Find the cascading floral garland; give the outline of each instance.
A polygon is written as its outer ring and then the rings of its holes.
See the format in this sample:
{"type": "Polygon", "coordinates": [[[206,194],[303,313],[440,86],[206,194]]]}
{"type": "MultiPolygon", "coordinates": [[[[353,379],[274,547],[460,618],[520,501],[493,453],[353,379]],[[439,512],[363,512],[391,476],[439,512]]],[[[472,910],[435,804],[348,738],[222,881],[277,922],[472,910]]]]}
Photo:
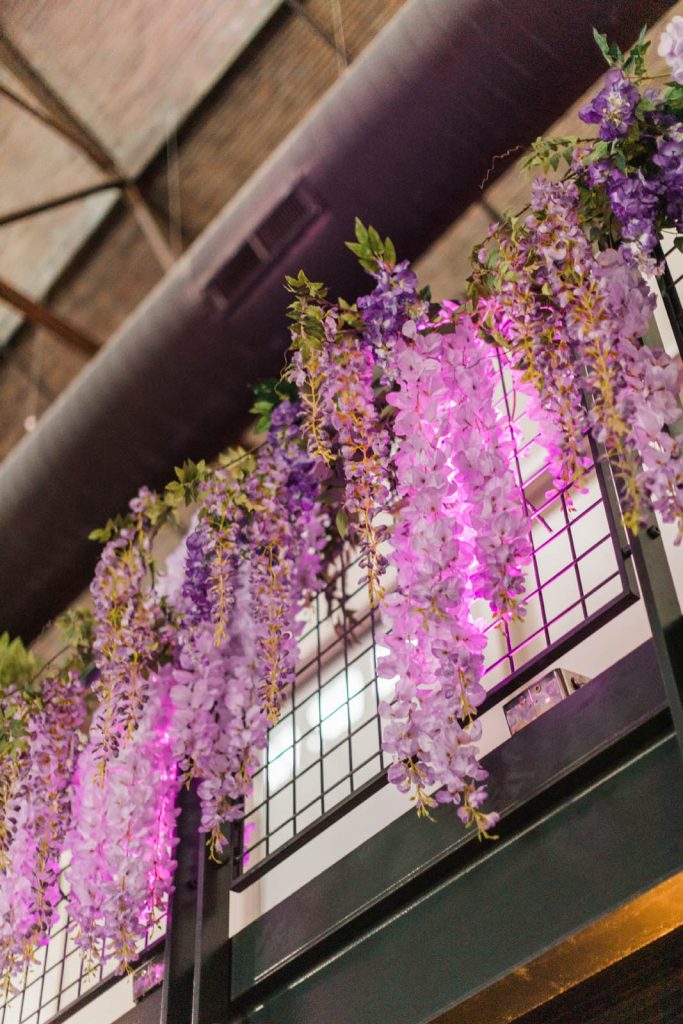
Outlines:
{"type": "Polygon", "coordinates": [[[603,88],[579,115],[599,130],[599,139],[537,140],[529,164],[550,173],[566,162],[564,178],[538,178],[528,210],[495,226],[475,251],[466,304],[432,306],[406,262],[397,262],[393,244],[359,222],[351,248],[376,284],[356,305],[329,301],[325,287],[301,275],[288,279],[292,344],[282,380],[257,386],[255,410],[266,439],[253,454],[233,449],[213,467],[187,462],[161,495],[142,489],[128,512],[95,534],[105,544],[92,587],[94,613],[66,616],[67,646],[60,659],[41,670],[19,642],[0,637],[0,969],[7,990],[47,939],[58,899],[67,898],[73,934],[87,961],[114,957],[122,968],[134,960],[147,931],[163,915],[173,879],[177,788],[196,779],[209,852],[218,857],[226,843],[224,823],[241,818],[266,739],[295,676],[302,611],[323,584],[325,564],[347,539],[358,548],[372,606],[379,607],[386,631],[379,675],[396,683],[393,699],[382,704],[384,750],[392,756],[389,777],[427,817],[436,803],[454,803],[464,824],[487,836],[499,819],[484,809],[486,773],[477,759],[485,636],[471,608],[483,599],[501,621],[524,615],[524,568],[530,556],[528,529],[511,464],[514,440],[493,399],[500,359],[527,395],[557,487],[571,487],[587,466],[589,433],[607,454],[618,480],[626,525],[635,532],[655,510],[683,536],[683,453],[671,429],[678,418],[679,369],[661,350],[644,342],[655,301],[644,275],[657,271],[655,248],[661,230],[683,231],[683,18],[673,18],[659,44],[674,79],[661,89],[647,85],[644,36],[627,56],[595,34],[610,66],[603,88]],[[155,537],[183,505],[195,505],[195,518],[179,552],[161,574],[154,558],[155,537]],[[389,566],[397,583],[385,585],[389,566]]]}

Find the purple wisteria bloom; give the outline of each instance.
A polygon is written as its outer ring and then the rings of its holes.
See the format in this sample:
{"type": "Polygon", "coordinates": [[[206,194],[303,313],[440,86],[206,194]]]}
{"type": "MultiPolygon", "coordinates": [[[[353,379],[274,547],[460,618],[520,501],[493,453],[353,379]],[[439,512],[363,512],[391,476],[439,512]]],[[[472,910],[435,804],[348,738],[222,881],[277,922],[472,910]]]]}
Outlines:
{"type": "Polygon", "coordinates": [[[607,190],[612,210],[621,227],[622,238],[627,241],[635,242],[646,251],[651,251],[656,245],[658,240],[654,224],[659,204],[659,189],[657,183],[646,179],[640,170],[633,175],[627,176],[615,169],[610,176],[607,186],[607,190]]]}
{"type": "Polygon", "coordinates": [[[358,307],[365,323],[364,342],[372,348],[388,379],[392,376],[392,355],[395,346],[407,321],[413,318],[420,323],[425,321],[425,304],[420,302],[416,277],[407,261],[402,261],[391,267],[380,263],[378,271],[372,274],[377,283],[373,292],[358,299],[358,307]]]}
{"type": "Polygon", "coordinates": [[[671,69],[673,79],[679,84],[683,84],[683,16],[677,15],[667,25],[659,41],[658,54],[664,58],[671,69]]]}
{"type": "Polygon", "coordinates": [[[614,169],[612,162],[606,159],[600,159],[588,165],[585,172],[588,183],[592,188],[606,183],[614,169]]]}
{"type": "Polygon", "coordinates": [[[657,140],[657,152],[652,159],[659,169],[659,176],[667,213],[679,231],[683,231],[683,128],[679,126],[671,129],[664,137],[657,140]]]}
{"type": "Polygon", "coordinates": [[[600,138],[606,141],[611,141],[625,135],[635,119],[635,108],[640,97],[638,91],[621,69],[612,67],[605,77],[605,84],[603,88],[592,101],[580,109],[579,116],[585,123],[596,124],[600,126],[599,130],[600,138]]]}

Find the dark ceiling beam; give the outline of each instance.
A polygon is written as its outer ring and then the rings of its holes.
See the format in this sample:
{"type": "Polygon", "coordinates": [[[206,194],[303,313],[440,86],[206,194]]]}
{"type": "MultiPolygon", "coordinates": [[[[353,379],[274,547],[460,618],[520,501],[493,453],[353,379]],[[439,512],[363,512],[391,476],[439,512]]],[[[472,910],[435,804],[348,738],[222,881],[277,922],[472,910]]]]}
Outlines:
{"type": "Polygon", "coordinates": [[[311,14],[300,0],[285,0],[286,6],[305,21],[311,28],[326,44],[332,48],[340,61],[346,67],[350,60],[346,46],[340,46],[338,41],[334,32],[329,31],[311,14]]]}
{"type": "Polygon", "coordinates": [[[61,196],[43,201],[0,216],[0,227],[58,208],[110,189],[123,187],[126,183],[124,179],[113,179],[61,196]]]}
{"type": "Polygon", "coordinates": [[[47,112],[47,118],[34,108],[23,103],[24,108],[62,135],[82,152],[105,174],[125,181],[122,192],[150,248],[165,273],[175,264],[175,256],[136,183],[123,173],[112,156],[96,136],[31,64],[5,33],[0,30],[0,61],[30,92],[37,101],[47,112]]]}
{"type": "MultiPolygon", "coordinates": [[[[58,125],[56,121],[44,112],[41,108],[30,103],[17,93],[4,84],[0,83],[0,94],[12,103],[39,121],[52,130],[57,132],[67,137],[77,148],[79,144],[77,140],[68,136],[66,131],[63,126],[58,125]]],[[[2,35],[0,32],[0,45],[2,41],[2,35]]]]}
{"type": "Polygon", "coordinates": [[[4,280],[0,279],[0,299],[12,306],[23,314],[31,323],[44,328],[68,344],[90,357],[97,353],[101,347],[101,343],[87,333],[51,311],[47,306],[19,291],[4,280]]]}

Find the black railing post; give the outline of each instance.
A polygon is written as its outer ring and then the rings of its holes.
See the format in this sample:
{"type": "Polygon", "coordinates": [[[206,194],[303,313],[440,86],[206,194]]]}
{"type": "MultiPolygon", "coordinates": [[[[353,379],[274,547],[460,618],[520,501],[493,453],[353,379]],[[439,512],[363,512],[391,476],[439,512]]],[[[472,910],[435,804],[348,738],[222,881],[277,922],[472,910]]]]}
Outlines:
{"type": "Polygon", "coordinates": [[[657,524],[652,515],[650,524],[636,536],[631,538],[631,548],[644,603],[652,631],[656,654],[681,751],[683,757],[683,619],[668,559],[657,524]]]}
{"type": "MultiPolygon", "coordinates": [[[[181,811],[178,821],[179,841],[176,852],[177,865],[174,892],[170,905],[165,950],[165,965],[160,1024],[214,1024],[226,1016],[229,1005],[229,990],[230,966],[226,951],[229,933],[229,902],[234,858],[231,854],[223,865],[209,861],[205,834],[199,831],[201,816],[196,786],[180,790],[178,801],[181,811]]],[[[230,832],[240,835],[234,826],[230,832]]]]}
{"type": "Polygon", "coordinates": [[[667,315],[680,353],[683,359],[683,307],[677,286],[661,247],[658,246],[655,254],[662,267],[662,272],[658,280],[658,284],[667,315]]]}

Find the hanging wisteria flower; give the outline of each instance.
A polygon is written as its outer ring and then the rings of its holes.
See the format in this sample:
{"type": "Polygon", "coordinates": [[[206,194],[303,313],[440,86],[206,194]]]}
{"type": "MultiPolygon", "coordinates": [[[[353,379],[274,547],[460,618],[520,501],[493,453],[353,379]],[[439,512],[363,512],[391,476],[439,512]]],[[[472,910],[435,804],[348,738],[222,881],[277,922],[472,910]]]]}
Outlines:
{"type": "Polygon", "coordinates": [[[175,835],[177,775],[170,734],[172,708],[167,691],[167,677],[152,676],[149,681],[148,695],[136,729],[100,781],[98,733],[104,723],[101,709],[94,718],[89,745],[79,758],[73,798],[73,823],[64,843],[71,860],[65,876],[69,891],[69,911],[73,939],[86,959],[97,962],[110,956],[116,960],[120,970],[137,958],[149,931],[165,913],[175,867],[173,851],[177,841],[175,835]]]}
{"type": "Polygon", "coordinates": [[[309,594],[300,589],[301,580],[319,578],[324,532],[315,520],[323,514],[319,506],[320,482],[315,472],[315,463],[300,442],[301,409],[294,403],[286,399],[273,410],[268,440],[261,449],[258,468],[245,483],[245,492],[253,510],[245,535],[249,552],[252,625],[256,638],[260,683],[260,702],[271,725],[278,721],[283,696],[294,681],[298,652],[299,615],[309,594]]]}
{"type": "Polygon", "coordinates": [[[657,181],[648,181],[640,170],[628,176],[614,168],[607,181],[607,191],[612,210],[621,227],[622,236],[625,240],[634,242],[646,252],[651,252],[657,244],[658,240],[655,224],[660,202],[660,189],[657,181]]]}
{"type": "MultiPolygon", "coordinates": [[[[507,231],[500,229],[492,240],[496,242],[479,277],[490,282],[475,298],[480,325],[491,339],[507,351],[517,390],[528,397],[527,413],[539,429],[539,442],[548,454],[548,467],[554,487],[564,491],[580,480],[591,460],[585,441],[587,418],[576,376],[576,360],[572,344],[565,331],[562,312],[551,300],[552,290],[539,265],[536,249],[544,244],[544,236],[536,237],[537,220],[532,214],[523,220],[513,221],[507,231]]],[[[566,238],[559,232],[548,242],[561,261],[579,226],[565,222],[566,238]]]]}
{"type": "Polygon", "coordinates": [[[96,569],[91,589],[97,628],[93,650],[98,673],[94,688],[101,702],[101,712],[95,756],[99,759],[101,772],[134,733],[145,698],[147,677],[163,653],[167,617],[158,593],[150,583],[153,534],[150,512],[158,497],[146,488],[142,488],[130,505],[131,519],[106,543],[96,569]]]}
{"type": "Polygon", "coordinates": [[[229,821],[241,818],[244,812],[244,799],[251,790],[251,778],[267,740],[268,720],[259,702],[260,685],[254,625],[252,621],[248,563],[244,560],[239,567],[233,584],[235,599],[227,638],[216,645],[210,620],[193,630],[184,644],[177,667],[173,668],[171,696],[175,708],[170,729],[174,754],[185,777],[199,779],[198,794],[202,809],[201,828],[209,834],[209,844],[213,855],[221,852],[225,842],[222,826],[229,821]]]}
{"type": "Polygon", "coordinates": [[[683,85],[683,16],[677,14],[667,25],[661,37],[658,48],[658,54],[664,58],[671,70],[673,79],[679,84],[683,85]]]}
{"type": "Polygon", "coordinates": [[[495,617],[510,619],[524,614],[523,594],[525,569],[531,558],[529,529],[522,498],[513,470],[515,447],[514,427],[496,405],[496,391],[501,371],[497,353],[483,341],[471,319],[459,311],[455,304],[444,302],[438,323],[454,322],[455,330],[452,342],[446,350],[449,359],[442,366],[443,380],[451,400],[450,464],[458,485],[461,510],[472,537],[474,562],[469,579],[474,597],[486,599],[495,617]]]}
{"type": "Polygon", "coordinates": [[[635,121],[635,109],[640,97],[638,91],[621,69],[613,68],[606,74],[604,87],[593,100],[581,108],[578,116],[586,123],[600,125],[599,132],[601,139],[610,141],[626,134],[629,127],[635,121]]]}
{"type": "Polygon", "coordinates": [[[651,160],[658,168],[659,187],[665,201],[666,212],[673,226],[679,231],[683,231],[683,125],[671,127],[662,137],[657,139],[657,151],[651,160]]]}
{"type": "MultiPolygon", "coordinates": [[[[376,363],[374,342],[359,335],[359,327],[364,326],[353,309],[324,304],[325,295],[320,286],[304,279],[290,281],[290,289],[297,297],[292,305],[294,324],[308,323],[308,331],[294,329],[292,359],[284,374],[300,389],[305,411],[303,425],[308,451],[317,462],[316,475],[322,479],[336,468],[343,478],[343,496],[337,524],[345,538],[347,529],[361,550],[360,566],[366,574],[371,605],[375,607],[383,595],[382,578],[387,564],[380,548],[387,528],[377,521],[389,503],[388,476],[389,435],[378,410],[374,388],[376,363]],[[315,398],[315,418],[310,414],[313,394],[315,398]]],[[[409,294],[407,271],[396,277],[401,294],[409,294]]],[[[394,313],[382,317],[390,337],[396,331],[394,313]]],[[[376,323],[371,332],[374,341],[383,336],[376,323]]]]}
{"type": "Polygon", "coordinates": [[[11,838],[7,846],[0,878],[0,978],[5,991],[10,987],[12,975],[16,975],[31,962],[36,949],[46,942],[60,896],[59,864],[63,841],[71,818],[72,778],[81,741],[80,730],[85,716],[84,687],[78,673],[68,670],[63,677],[56,676],[45,681],[43,709],[28,724],[28,742],[24,762],[9,797],[7,811],[12,821],[11,838]]]}
{"type": "Polygon", "coordinates": [[[358,299],[358,306],[365,326],[364,341],[373,351],[377,362],[382,371],[384,383],[389,383],[394,379],[395,371],[394,349],[406,322],[411,319],[422,326],[427,320],[427,304],[418,294],[417,279],[408,262],[404,261],[390,265],[383,259],[377,259],[375,269],[368,270],[377,283],[375,289],[369,294],[358,299]]]}
{"type": "Polygon", "coordinates": [[[518,557],[525,561],[530,552],[506,451],[496,451],[502,435],[492,404],[491,378],[479,371],[487,358],[475,339],[473,325],[466,319],[456,324],[453,333],[419,333],[412,323],[395,346],[398,388],[386,399],[397,410],[394,426],[398,511],[391,539],[391,561],[397,569],[397,589],[385,601],[384,615],[389,631],[384,642],[390,653],[379,662],[380,677],[397,680],[393,702],[380,705],[385,722],[382,748],[395,757],[388,776],[401,790],[412,791],[419,813],[427,816],[435,801],[428,790],[440,784],[436,801],[458,803],[460,819],[484,833],[496,824],[497,816],[480,811],[486,793],[479,785],[487,776],[477,760],[475,743],[480,731],[471,721],[486,694],[481,684],[485,638],[481,627],[471,620],[468,607],[475,596],[485,596],[507,612],[516,607],[521,589],[518,557]],[[490,528],[495,537],[505,518],[509,539],[496,562],[485,533],[490,528]],[[476,460],[469,428],[473,424],[480,449],[476,460]]]}
{"type": "MultiPolygon", "coordinates": [[[[635,487],[646,495],[665,522],[678,524],[677,544],[683,539],[683,453],[680,443],[667,429],[680,421],[681,411],[677,396],[683,382],[678,368],[662,349],[655,350],[642,343],[655,306],[654,297],[633,263],[627,250],[623,248],[602,252],[596,258],[596,277],[600,284],[610,319],[602,326],[614,349],[618,368],[614,382],[616,401],[622,421],[628,425],[628,442],[639,456],[635,487]]],[[[600,419],[598,414],[594,431],[598,435],[600,419]]]]}
{"type": "Polygon", "coordinates": [[[330,315],[325,319],[330,326],[327,340],[330,369],[322,389],[330,427],[336,432],[336,440],[343,466],[344,484],[343,511],[350,525],[350,535],[358,544],[361,552],[360,567],[365,573],[371,606],[375,607],[384,595],[381,579],[388,564],[380,548],[388,529],[376,521],[381,513],[387,510],[390,503],[388,477],[389,435],[377,409],[373,387],[374,358],[372,350],[354,331],[337,330],[336,317],[330,315]]]}

